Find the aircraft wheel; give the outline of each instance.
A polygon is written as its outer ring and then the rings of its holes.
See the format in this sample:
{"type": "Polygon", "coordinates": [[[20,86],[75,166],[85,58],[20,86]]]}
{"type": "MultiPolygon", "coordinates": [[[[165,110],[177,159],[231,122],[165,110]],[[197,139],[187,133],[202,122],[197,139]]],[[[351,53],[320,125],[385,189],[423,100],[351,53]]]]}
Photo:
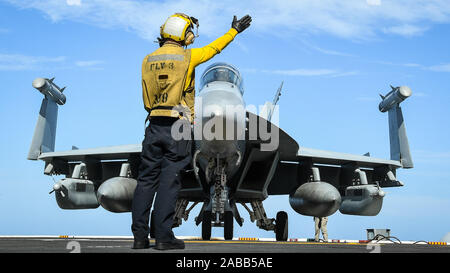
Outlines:
{"type": "Polygon", "coordinates": [[[275,227],[276,239],[278,241],[287,241],[288,237],[288,214],[284,211],[279,211],[276,216],[276,223],[275,227]]]}
{"type": "Polygon", "coordinates": [[[232,240],[233,238],[233,231],[234,217],[232,212],[230,211],[225,211],[224,218],[224,239],[227,240],[232,240]]]}
{"type": "Polygon", "coordinates": [[[208,211],[204,211],[203,213],[202,228],[202,239],[205,240],[210,240],[211,236],[211,228],[212,230],[211,221],[212,214],[208,211]]]}
{"type": "Polygon", "coordinates": [[[151,213],[150,224],[150,238],[155,238],[155,231],[154,216],[155,213],[153,209],[151,213]]]}

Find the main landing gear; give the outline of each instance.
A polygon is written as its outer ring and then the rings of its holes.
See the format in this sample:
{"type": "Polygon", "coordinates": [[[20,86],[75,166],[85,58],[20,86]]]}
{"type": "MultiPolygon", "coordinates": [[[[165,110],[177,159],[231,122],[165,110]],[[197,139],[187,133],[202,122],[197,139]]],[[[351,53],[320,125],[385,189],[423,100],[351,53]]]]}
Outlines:
{"type": "Polygon", "coordinates": [[[277,241],[287,241],[288,237],[288,214],[284,211],[279,211],[276,216],[276,219],[268,218],[266,214],[261,200],[257,200],[249,202],[252,207],[253,211],[244,203],[240,203],[248,212],[250,216],[250,221],[255,222],[256,220],[256,225],[261,229],[268,231],[273,230],[275,233],[277,241]]]}
{"type": "MultiPolygon", "coordinates": [[[[225,164],[219,164],[219,158],[207,173],[211,173],[211,180],[212,183],[210,191],[210,202],[204,204],[199,215],[196,219],[197,225],[202,222],[202,240],[211,240],[211,235],[212,227],[223,227],[225,240],[233,240],[233,233],[234,219],[241,227],[244,219],[240,217],[235,201],[229,199],[228,187],[226,186],[227,178],[225,164]]],[[[239,203],[249,212],[251,222],[255,222],[258,227],[267,231],[275,231],[275,236],[277,241],[287,241],[288,237],[288,214],[284,211],[279,211],[275,218],[268,218],[265,212],[263,205],[262,200],[247,200],[249,201],[239,203]],[[250,202],[251,209],[245,204],[250,202]]]]}

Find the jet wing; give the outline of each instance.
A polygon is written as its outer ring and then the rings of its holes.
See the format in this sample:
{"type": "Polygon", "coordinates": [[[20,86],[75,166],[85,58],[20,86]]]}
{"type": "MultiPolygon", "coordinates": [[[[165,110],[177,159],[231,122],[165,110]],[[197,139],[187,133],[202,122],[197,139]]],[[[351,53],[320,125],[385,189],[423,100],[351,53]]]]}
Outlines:
{"type": "MultiPolygon", "coordinates": [[[[251,140],[247,134],[246,138],[248,143],[251,145],[263,143],[267,143],[267,141],[262,141],[261,139],[259,126],[263,123],[267,123],[266,129],[271,127],[274,131],[278,131],[278,141],[272,144],[272,150],[278,150],[280,154],[280,160],[296,160],[296,156],[299,146],[297,142],[288,134],[283,130],[271,122],[262,117],[251,112],[247,111],[247,118],[250,120],[257,121],[258,126],[257,131],[257,140],[251,140]]],[[[248,134],[248,129],[246,133],[248,134]]]]}
{"type": "Polygon", "coordinates": [[[355,163],[359,166],[364,167],[373,168],[381,166],[390,166],[396,168],[401,168],[402,166],[399,161],[389,160],[383,159],[373,158],[369,156],[365,156],[343,153],[315,149],[303,147],[300,147],[296,157],[300,160],[309,159],[314,163],[320,164],[339,165],[343,165],[351,163],[355,163]]]}
{"type": "Polygon", "coordinates": [[[50,162],[54,159],[60,159],[69,162],[78,161],[82,161],[86,159],[86,157],[93,159],[102,160],[114,160],[127,159],[133,155],[140,154],[142,150],[142,144],[131,144],[129,145],[125,145],[104,147],[85,149],[74,150],[55,152],[42,153],[38,159],[42,160],[46,162],[50,162]]]}
{"type": "Polygon", "coordinates": [[[368,156],[358,155],[329,151],[314,149],[300,146],[295,160],[284,161],[280,160],[274,175],[268,187],[268,195],[289,194],[296,190],[300,185],[310,180],[312,175],[311,167],[319,169],[321,181],[329,183],[335,186],[342,194],[346,187],[350,186],[359,179],[358,173],[364,172],[368,183],[371,184],[378,184],[382,187],[394,187],[403,186],[403,183],[397,180],[395,176],[395,170],[403,167],[399,161],[375,158],[368,156]]]}

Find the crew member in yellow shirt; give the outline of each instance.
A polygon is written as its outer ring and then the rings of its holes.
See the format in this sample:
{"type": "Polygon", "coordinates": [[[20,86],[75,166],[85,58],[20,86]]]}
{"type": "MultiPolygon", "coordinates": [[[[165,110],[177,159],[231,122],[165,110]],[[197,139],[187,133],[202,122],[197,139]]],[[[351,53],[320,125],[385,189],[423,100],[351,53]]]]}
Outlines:
{"type": "Polygon", "coordinates": [[[144,58],[142,66],[142,90],[144,106],[148,113],[149,124],[146,129],[142,146],[141,161],[137,183],[132,206],[132,230],[134,237],[134,249],[149,248],[149,216],[155,194],[154,214],[152,220],[155,230],[156,249],[162,250],[171,249],[183,249],[185,246],[183,241],[175,238],[172,228],[176,202],[178,193],[181,187],[180,172],[190,164],[192,140],[175,141],[171,133],[171,127],[177,120],[181,119],[185,122],[193,122],[194,117],[195,77],[195,67],[209,60],[224,49],[238,34],[250,26],[251,18],[248,14],[239,20],[234,16],[231,28],[228,32],[205,47],[200,48],[186,49],[194,42],[195,36],[193,30],[199,26],[197,19],[181,13],[176,13],[168,18],[160,30],[159,48],[144,58]]]}

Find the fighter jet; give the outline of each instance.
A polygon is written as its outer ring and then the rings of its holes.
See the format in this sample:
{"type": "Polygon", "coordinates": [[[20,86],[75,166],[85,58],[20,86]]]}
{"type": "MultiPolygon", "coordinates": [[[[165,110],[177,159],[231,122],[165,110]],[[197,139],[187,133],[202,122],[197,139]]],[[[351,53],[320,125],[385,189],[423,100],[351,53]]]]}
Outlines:
{"type": "MultiPolygon", "coordinates": [[[[200,90],[197,94],[195,111],[193,157],[191,167],[182,173],[182,188],[177,199],[174,228],[187,221],[192,209],[199,204],[203,205],[194,222],[201,226],[202,239],[210,240],[212,227],[223,227],[225,240],[232,240],[234,221],[242,227],[243,223],[237,204],[241,205],[250,215],[250,220],[263,230],[275,232],[276,241],[286,241],[288,237],[288,213],[280,210],[273,219],[266,215],[263,203],[270,195],[289,195],[289,205],[300,215],[323,217],[333,215],[338,209],[342,214],[368,216],[375,216],[380,212],[385,194],[382,188],[404,186],[396,177],[396,169],[413,167],[403,116],[400,103],[412,95],[411,89],[405,86],[394,87],[385,96],[381,95],[380,112],[388,112],[391,159],[372,158],[369,154],[357,155],[314,149],[300,146],[295,140],[271,121],[282,90],[281,85],[272,102],[267,102],[259,115],[247,110],[243,97],[243,79],[240,73],[234,66],[224,63],[214,63],[205,70],[201,78],[200,90]]],[[[33,81],[33,87],[39,90],[44,96],[28,157],[31,160],[43,160],[45,164],[44,175],[66,175],[63,179],[55,183],[50,193],[54,193],[58,206],[63,209],[94,209],[100,206],[109,211],[119,213],[130,211],[140,162],[141,144],[63,151],[54,152],[58,105],[64,105],[66,98],[61,89],[50,79],[38,78],[33,81]]],[[[154,228],[151,223],[150,237],[154,237],[154,228]]]]}

